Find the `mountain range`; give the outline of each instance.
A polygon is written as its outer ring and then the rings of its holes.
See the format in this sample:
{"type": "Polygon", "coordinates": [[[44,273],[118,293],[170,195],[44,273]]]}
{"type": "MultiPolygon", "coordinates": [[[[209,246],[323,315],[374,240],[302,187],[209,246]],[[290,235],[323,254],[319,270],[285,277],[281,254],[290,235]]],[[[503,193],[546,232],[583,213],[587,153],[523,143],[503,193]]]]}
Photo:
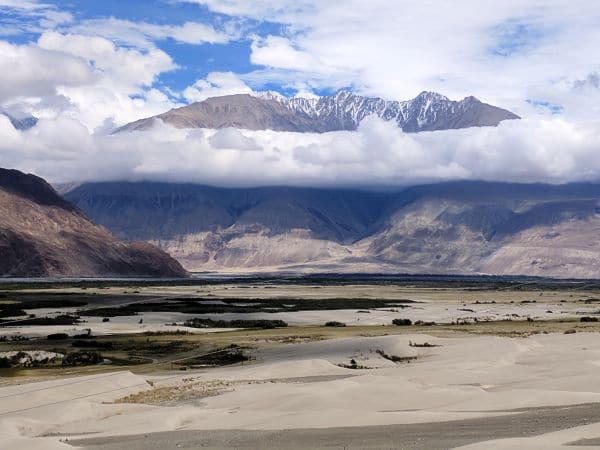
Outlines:
{"type": "Polygon", "coordinates": [[[346,91],[340,91],[333,95],[315,98],[285,97],[275,93],[241,94],[213,97],[151,117],[138,120],[118,128],[115,132],[147,130],[158,120],[177,128],[206,128],[217,129],[229,127],[253,130],[266,130],[319,133],[332,131],[355,130],[366,116],[375,115],[387,121],[394,121],[405,132],[429,131],[484,126],[495,126],[504,120],[520,118],[511,112],[482,102],[471,96],[459,101],[453,101],[442,95],[432,92],[423,92],[413,99],[406,101],[389,101],[379,98],[362,96],[346,91]]]}
{"type": "Polygon", "coordinates": [[[0,277],[32,277],[133,276],[180,277],[188,275],[180,264],[163,251],[148,243],[142,242],[126,242],[115,237],[105,228],[94,224],[78,209],[59,195],[52,187],[41,178],[14,170],[0,169],[0,277]]]}
{"type": "Polygon", "coordinates": [[[551,185],[477,182],[453,182],[412,187],[391,192],[373,192],[352,190],[275,187],[230,189],[187,184],[110,182],[83,184],[66,193],[66,198],[97,222],[104,225],[121,238],[148,241],[168,252],[190,271],[315,271],[433,273],[532,275],[561,277],[598,278],[600,269],[600,184],[551,185]]]}
{"type": "MultiPolygon", "coordinates": [[[[40,178],[7,171],[0,171],[0,274],[27,275],[186,274],[179,264],[189,271],[253,272],[258,271],[379,272],[523,275],[586,278],[597,278],[600,267],[600,184],[551,185],[477,182],[449,182],[382,191],[280,187],[220,188],[190,184],[146,182],[113,182],[63,185],[64,200],[40,178]]],[[[284,97],[276,93],[245,94],[215,97],[123,126],[117,132],[145,130],[158,119],[178,128],[239,128],[302,132],[321,132],[356,129],[364,118],[371,115],[396,122],[406,133],[478,126],[495,126],[503,120],[518,119],[515,114],[469,97],[457,102],[435,93],[424,92],[412,100],[401,102],[363,97],[342,90],[334,95],[312,99],[284,97]]],[[[15,127],[29,127],[31,121],[23,124],[11,121],[15,127]]]]}

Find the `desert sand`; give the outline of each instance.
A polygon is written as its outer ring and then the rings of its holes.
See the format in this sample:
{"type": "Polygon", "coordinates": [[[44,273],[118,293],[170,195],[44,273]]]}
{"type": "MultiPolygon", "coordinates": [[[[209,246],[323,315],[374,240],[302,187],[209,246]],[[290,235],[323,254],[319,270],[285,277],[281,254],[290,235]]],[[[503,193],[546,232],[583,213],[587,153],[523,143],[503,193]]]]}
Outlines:
{"type": "Polygon", "coordinates": [[[338,443],[345,436],[360,449],[381,441],[381,432],[388,433],[390,446],[396,436],[410,436],[408,429],[395,427],[414,427],[413,436],[427,436],[426,429],[454,430],[450,421],[471,432],[471,439],[449,434],[445,444],[394,448],[449,448],[464,445],[467,449],[544,448],[562,448],[570,442],[600,438],[600,392],[600,346],[598,333],[542,334],[524,338],[481,336],[438,338],[421,334],[393,336],[349,338],[297,344],[267,346],[260,351],[259,361],[248,365],[160,376],[142,375],[120,372],[0,387],[0,438],[7,448],[31,448],[66,449],[73,446],[95,448],[163,448],[160,442],[188,442],[188,448],[217,439],[222,448],[251,448],[251,441],[262,447],[277,448],[286,444],[285,436],[313,436],[304,443],[318,447],[318,436],[338,443]],[[418,357],[410,363],[395,363],[381,357],[378,349],[389,355],[418,357]],[[336,364],[347,363],[353,357],[362,369],[345,369],[336,364]],[[148,443],[147,433],[171,432],[148,443]],[[439,346],[427,348],[409,346],[409,342],[420,344],[426,342],[439,346]],[[360,444],[360,436],[368,436],[374,437],[360,444]],[[273,430],[292,430],[277,434],[273,439],[273,430]],[[114,402],[125,397],[134,403],[114,402]],[[345,434],[341,427],[355,427],[345,434]],[[194,434],[193,430],[212,430],[194,434]],[[571,408],[553,408],[582,405],[571,408]]]}

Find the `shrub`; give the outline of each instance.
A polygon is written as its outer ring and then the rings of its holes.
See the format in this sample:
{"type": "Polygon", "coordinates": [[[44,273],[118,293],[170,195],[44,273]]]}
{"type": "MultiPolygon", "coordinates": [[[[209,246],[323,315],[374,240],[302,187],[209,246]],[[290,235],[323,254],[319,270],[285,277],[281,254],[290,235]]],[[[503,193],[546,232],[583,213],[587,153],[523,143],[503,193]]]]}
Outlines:
{"type": "Polygon", "coordinates": [[[329,321],[325,323],[325,326],[330,327],[346,327],[346,324],[342,322],[336,321],[329,321]]]}
{"type": "Polygon", "coordinates": [[[67,354],[63,359],[62,364],[64,366],[69,366],[86,365],[102,363],[103,359],[102,355],[98,352],[90,351],[80,351],[67,354]]]}
{"type": "MultiPolygon", "coordinates": [[[[424,326],[433,326],[437,324],[433,321],[428,321],[426,322],[421,320],[418,320],[413,324],[417,325],[424,326]]],[[[475,320],[477,320],[476,318],[475,320]]]]}
{"type": "Polygon", "coordinates": [[[394,319],[392,322],[393,325],[402,326],[408,326],[412,325],[412,321],[409,319],[394,319]]]}
{"type": "Polygon", "coordinates": [[[580,322],[598,322],[598,318],[596,317],[584,316],[580,318],[580,322]]]}
{"type": "Polygon", "coordinates": [[[69,335],[65,333],[55,333],[47,335],[47,340],[64,340],[69,338],[69,335]]]}
{"type": "Polygon", "coordinates": [[[440,345],[436,344],[431,344],[427,342],[421,343],[415,343],[411,341],[409,341],[409,346],[411,347],[426,348],[430,348],[437,347],[440,345]]]}
{"type": "Polygon", "coordinates": [[[0,309],[0,317],[16,317],[23,316],[27,315],[25,311],[24,310],[13,305],[8,305],[0,309]]]}
{"type": "Polygon", "coordinates": [[[224,320],[218,320],[199,318],[194,318],[184,322],[184,326],[196,328],[253,328],[270,329],[282,327],[287,327],[288,324],[284,321],[280,320],[245,320],[241,319],[228,321],[224,320]]]}
{"type": "Polygon", "coordinates": [[[383,350],[377,348],[376,353],[383,357],[383,358],[391,361],[396,363],[401,362],[405,362],[410,363],[410,361],[416,360],[418,356],[402,356],[390,355],[386,354],[383,350]]]}
{"type": "Polygon", "coordinates": [[[217,366],[236,364],[242,362],[247,361],[251,358],[244,353],[243,350],[234,344],[233,344],[226,348],[219,349],[213,352],[190,359],[185,360],[182,364],[194,366],[194,365],[217,366]]]}
{"type": "Polygon", "coordinates": [[[106,349],[113,349],[113,343],[109,341],[104,341],[84,340],[75,340],[71,343],[73,347],[88,347],[106,349]]]}
{"type": "Polygon", "coordinates": [[[61,315],[54,317],[41,317],[31,318],[24,320],[20,321],[20,325],[24,326],[27,325],[73,325],[79,323],[79,317],[66,314],[67,315],[61,315]]]}

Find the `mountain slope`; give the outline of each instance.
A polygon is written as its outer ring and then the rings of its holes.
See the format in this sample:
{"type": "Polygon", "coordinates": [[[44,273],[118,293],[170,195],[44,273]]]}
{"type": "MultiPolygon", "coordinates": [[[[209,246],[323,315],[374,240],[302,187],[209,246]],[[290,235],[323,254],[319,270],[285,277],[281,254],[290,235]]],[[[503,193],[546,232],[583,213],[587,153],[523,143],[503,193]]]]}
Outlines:
{"type": "Polygon", "coordinates": [[[70,276],[151,276],[178,277],[187,275],[179,263],[162,251],[146,242],[128,243],[115,238],[109,231],[92,223],[78,209],[58,195],[50,185],[40,178],[13,170],[0,169],[0,276],[23,277],[70,276]]]}
{"type": "Polygon", "coordinates": [[[263,93],[254,95],[242,94],[215,97],[183,107],[171,110],[160,115],[136,121],[119,128],[116,132],[144,130],[150,128],[158,119],[177,128],[211,128],[215,129],[231,127],[255,130],[268,129],[278,131],[307,132],[322,132],[346,130],[355,130],[364,118],[373,114],[385,120],[393,121],[406,132],[428,131],[471,127],[476,126],[495,126],[504,120],[520,118],[509,111],[483,103],[473,97],[468,97],[460,101],[452,101],[441,95],[429,92],[423,92],[414,99],[401,102],[359,96],[346,91],[341,91],[333,95],[313,99],[299,98],[288,98],[274,93],[263,93]]]}
{"type": "Polygon", "coordinates": [[[107,226],[121,237],[148,240],[168,251],[190,270],[251,271],[261,270],[370,271],[386,271],[420,273],[483,273],[586,277],[599,277],[600,266],[600,185],[588,184],[552,185],[470,182],[453,182],[413,187],[390,193],[327,189],[281,188],[232,189],[162,183],[110,183],[84,184],[67,193],[67,197],[98,222],[107,226]]]}

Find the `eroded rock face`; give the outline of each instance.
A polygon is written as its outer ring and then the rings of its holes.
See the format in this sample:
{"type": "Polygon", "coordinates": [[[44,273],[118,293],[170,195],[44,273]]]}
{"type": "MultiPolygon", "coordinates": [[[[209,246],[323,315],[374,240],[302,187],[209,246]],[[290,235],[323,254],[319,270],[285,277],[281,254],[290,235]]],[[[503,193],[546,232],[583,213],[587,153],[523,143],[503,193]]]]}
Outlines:
{"type": "Polygon", "coordinates": [[[132,243],[123,241],[115,237],[105,228],[94,224],[77,208],[57,194],[52,187],[41,178],[14,170],[0,169],[0,277],[44,277],[48,276],[65,277],[94,276],[143,276],[176,277],[186,276],[186,272],[179,263],[163,251],[147,243],[132,243]]]}
{"type": "Polygon", "coordinates": [[[190,270],[266,271],[279,269],[352,272],[369,271],[386,271],[416,273],[479,273],[594,278],[600,273],[600,185],[578,184],[556,186],[474,182],[454,182],[413,187],[394,192],[366,192],[350,190],[287,188],[226,189],[194,185],[159,183],[110,183],[84,184],[67,193],[68,198],[97,222],[106,226],[122,238],[147,240],[166,250],[190,270]]]}
{"type": "Polygon", "coordinates": [[[427,131],[498,125],[503,120],[518,119],[519,117],[509,111],[484,103],[472,96],[459,101],[453,101],[439,94],[431,92],[423,92],[413,99],[406,101],[387,101],[380,98],[365,97],[345,91],[341,91],[333,95],[313,99],[301,98],[287,98],[274,93],[248,94],[238,94],[211,98],[152,117],[139,120],[119,128],[116,132],[145,130],[153,126],[157,119],[177,128],[202,128],[219,129],[229,127],[253,130],[266,130],[301,132],[322,132],[348,130],[355,130],[363,119],[370,115],[375,115],[384,120],[394,122],[405,132],[427,131]]]}

